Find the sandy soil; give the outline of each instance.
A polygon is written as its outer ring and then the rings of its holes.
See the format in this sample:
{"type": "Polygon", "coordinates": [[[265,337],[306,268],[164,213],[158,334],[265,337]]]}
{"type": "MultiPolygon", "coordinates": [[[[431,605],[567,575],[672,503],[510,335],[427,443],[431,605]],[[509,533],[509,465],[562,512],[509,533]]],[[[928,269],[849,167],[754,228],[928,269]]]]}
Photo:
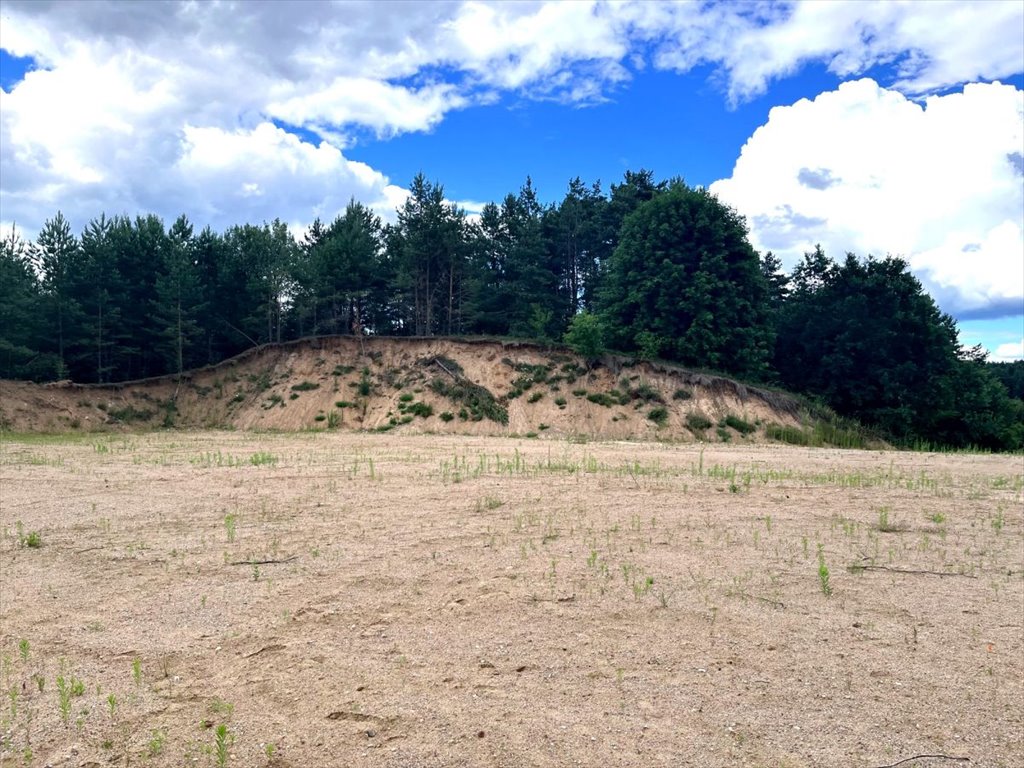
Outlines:
{"type": "Polygon", "coordinates": [[[0,688],[0,765],[141,766],[886,766],[916,755],[947,755],[901,763],[906,766],[1020,766],[1024,692],[1024,544],[1021,457],[812,450],[768,445],[678,445],[446,436],[330,433],[165,433],[22,438],[0,444],[0,688]]]}
{"type": "Polygon", "coordinates": [[[753,441],[763,436],[767,423],[797,427],[809,419],[796,399],[784,393],[750,387],[726,378],[651,363],[610,358],[588,370],[581,359],[567,352],[516,342],[391,338],[359,339],[339,336],[310,339],[256,348],[216,366],[186,373],[182,379],[167,377],[121,384],[93,385],[58,382],[43,384],[0,380],[0,429],[24,432],[114,431],[171,426],[186,428],[292,431],[308,430],[359,431],[388,430],[396,434],[469,434],[481,436],[513,436],[544,432],[565,437],[583,435],[604,440],[753,441]],[[449,384],[459,381],[482,387],[508,415],[500,422],[474,414],[465,404],[433,390],[437,379],[449,384]],[[723,422],[729,415],[746,421],[749,434],[741,434],[723,422]],[[689,416],[707,417],[714,426],[694,431],[689,416]],[[433,413],[413,415],[409,406],[429,406],[433,413]],[[665,410],[660,420],[649,418],[655,407],[665,410]],[[642,389],[655,397],[630,397],[642,389]],[[615,395],[599,404],[588,398],[615,395]]]}

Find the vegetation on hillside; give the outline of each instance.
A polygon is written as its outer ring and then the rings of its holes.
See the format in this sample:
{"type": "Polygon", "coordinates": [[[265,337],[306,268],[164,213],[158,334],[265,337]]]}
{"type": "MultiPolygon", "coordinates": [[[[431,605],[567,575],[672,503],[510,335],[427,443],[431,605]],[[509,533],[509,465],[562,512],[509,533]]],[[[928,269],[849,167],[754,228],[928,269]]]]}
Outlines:
{"type": "Polygon", "coordinates": [[[560,203],[542,206],[529,180],[518,192],[485,207],[476,221],[445,199],[443,188],[419,175],[392,225],[355,200],[330,224],[317,220],[299,240],[281,221],[197,232],[184,215],[167,227],[157,216],[98,216],[77,236],[59,211],[29,244],[12,232],[0,242],[0,377],[108,382],[175,373],[228,358],[252,346],[320,334],[517,336],[547,342],[565,340],[592,363],[608,348],[639,357],[671,361],[792,389],[876,428],[896,441],[1007,449],[1024,447],[1024,408],[1021,366],[988,364],[978,350],[960,350],[954,320],[941,312],[902,260],[847,257],[839,264],[817,249],[786,276],[772,253],[759,256],[749,244],[744,220],[706,191],[678,181],[655,182],[650,171],[630,172],[607,192],[574,179],[560,203]]]}

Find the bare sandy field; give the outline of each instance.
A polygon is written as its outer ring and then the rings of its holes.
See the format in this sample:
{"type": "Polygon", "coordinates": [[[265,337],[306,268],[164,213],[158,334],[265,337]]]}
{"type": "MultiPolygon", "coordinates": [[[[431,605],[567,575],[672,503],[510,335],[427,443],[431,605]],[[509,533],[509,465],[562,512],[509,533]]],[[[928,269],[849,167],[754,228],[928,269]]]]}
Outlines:
{"type": "Polygon", "coordinates": [[[1024,723],[1024,547],[1022,457],[842,451],[762,445],[682,445],[391,434],[171,433],[6,437],[0,445],[0,766],[772,766],[1021,766],[1024,723]]]}

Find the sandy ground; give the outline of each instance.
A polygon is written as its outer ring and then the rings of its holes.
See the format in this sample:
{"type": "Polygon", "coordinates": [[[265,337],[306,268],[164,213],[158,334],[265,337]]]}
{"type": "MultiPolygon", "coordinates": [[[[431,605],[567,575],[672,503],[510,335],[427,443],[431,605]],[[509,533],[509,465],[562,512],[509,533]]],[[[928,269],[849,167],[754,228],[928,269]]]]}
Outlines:
{"type": "Polygon", "coordinates": [[[0,429],[18,432],[135,431],[164,427],[266,431],[390,431],[394,434],[468,434],[478,436],[526,436],[543,432],[566,439],[579,435],[607,440],[744,441],[763,439],[766,425],[809,426],[813,421],[802,404],[786,393],[747,386],[726,378],[652,363],[610,360],[587,371],[580,357],[530,344],[433,339],[326,337],[255,348],[219,365],[186,373],[181,380],[171,376],[123,384],[93,385],[59,382],[44,384],[0,379],[0,429]],[[437,381],[447,385],[467,383],[484,388],[508,420],[481,416],[466,401],[433,391],[437,381]],[[725,420],[731,416],[747,423],[743,435],[725,420]],[[694,428],[692,417],[705,417],[714,426],[694,428]],[[650,417],[656,408],[664,412],[657,420],[650,417]]]}
{"type": "Polygon", "coordinates": [[[1024,547],[1021,457],[816,450],[767,445],[682,445],[415,435],[196,433],[8,438],[0,445],[0,688],[0,765],[74,766],[866,766],[889,766],[916,755],[945,755],[900,763],[906,766],[1024,766],[1024,547]]]}

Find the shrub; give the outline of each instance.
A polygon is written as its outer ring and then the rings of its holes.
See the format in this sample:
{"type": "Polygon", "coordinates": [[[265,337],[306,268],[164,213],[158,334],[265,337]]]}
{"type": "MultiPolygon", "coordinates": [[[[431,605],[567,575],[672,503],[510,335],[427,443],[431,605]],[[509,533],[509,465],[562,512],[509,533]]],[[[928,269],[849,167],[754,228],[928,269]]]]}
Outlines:
{"type": "Polygon", "coordinates": [[[555,398],[554,402],[560,409],[564,409],[567,403],[566,399],[562,396],[555,398]]]}
{"type": "Polygon", "coordinates": [[[372,390],[372,384],[368,367],[364,367],[361,374],[360,380],[357,386],[357,390],[360,396],[365,397],[369,396],[372,390]]]}
{"type": "Polygon", "coordinates": [[[414,416],[419,416],[422,418],[430,417],[433,413],[433,409],[431,405],[423,402],[416,402],[407,407],[406,412],[410,419],[414,416]]]}
{"type": "Polygon", "coordinates": [[[535,392],[528,398],[528,402],[532,404],[540,401],[543,397],[543,392],[535,392]]]}
{"type": "Polygon", "coordinates": [[[155,413],[142,409],[136,409],[133,405],[129,404],[123,408],[110,408],[107,412],[110,419],[117,422],[121,422],[144,421],[150,419],[155,413]]]}
{"type": "Polygon", "coordinates": [[[724,421],[726,426],[730,427],[740,433],[744,435],[750,434],[756,431],[756,426],[746,421],[739,417],[730,414],[725,417],[724,421]]]}
{"type": "Polygon", "coordinates": [[[439,414],[439,418],[446,423],[451,421],[455,418],[454,414],[449,411],[446,411],[439,414]]]}
{"type": "Polygon", "coordinates": [[[641,400],[646,403],[655,402],[663,404],[664,400],[659,391],[655,387],[645,382],[632,389],[629,393],[632,398],[641,400]]]}
{"type": "Polygon", "coordinates": [[[408,403],[414,400],[414,395],[411,393],[403,393],[399,398],[400,402],[404,403],[408,403]]]}
{"type": "Polygon", "coordinates": [[[606,407],[611,407],[619,402],[618,398],[605,393],[592,393],[587,395],[587,399],[591,402],[606,407]]]}
{"type": "Polygon", "coordinates": [[[465,406],[460,409],[459,416],[464,420],[471,419],[478,422],[484,418],[503,424],[508,424],[508,410],[500,405],[489,390],[483,387],[464,380],[450,381],[437,377],[430,382],[429,387],[435,392],[457,403],[461,403],[465,406]]]}
{"type": "Polygon", "coordinates": [[[664,426],[667,422],[668,418],[668,410],[664,407],[659,406],[654,408],[648,413],[647,418],[656,423],[660,427],[664,426]]]}
{"type": "Polygon", "coordinates": [[[673,398],[675,400],[688,400],[692,398],[693,394],[691,390],[686,388],[679,388],[674,391],[673,398]]]}
{"type": "Polygon", "coordinates": [[[298,392],[311,391],[319,388],[319,384],[314,382],[306,381],[301,382],[301,383],[293,385],[290,389],[294,392],[298,392]]]}
{"type": "Polygon", "coordinates": [[[704,431],[712,426],[711,420],[701,413],[696,412],[687,413],[686,421],[687,427],[694,431],[704,431]]]}

